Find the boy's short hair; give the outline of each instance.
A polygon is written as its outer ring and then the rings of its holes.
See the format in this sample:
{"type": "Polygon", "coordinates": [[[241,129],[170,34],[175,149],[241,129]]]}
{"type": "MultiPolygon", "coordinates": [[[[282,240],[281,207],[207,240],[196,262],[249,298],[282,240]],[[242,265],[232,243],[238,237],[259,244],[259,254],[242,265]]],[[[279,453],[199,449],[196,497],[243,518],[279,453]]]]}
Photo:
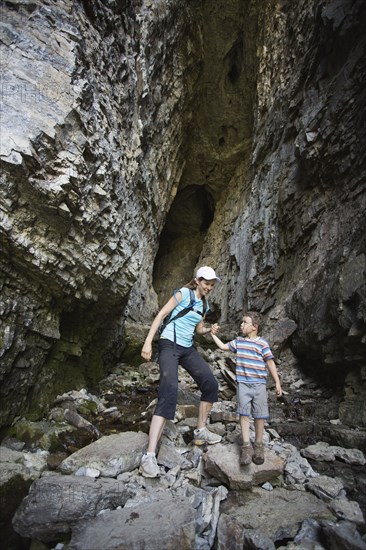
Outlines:
{"type": "Polygon", "coordinates": [[[258,312],[253,311],[249,311],[245,313],[243,317],[250,317],[254,325],[256,325],[258,328],[258,332],[259,332],[262,326],[263,322],[263,315],[258,312]]]}

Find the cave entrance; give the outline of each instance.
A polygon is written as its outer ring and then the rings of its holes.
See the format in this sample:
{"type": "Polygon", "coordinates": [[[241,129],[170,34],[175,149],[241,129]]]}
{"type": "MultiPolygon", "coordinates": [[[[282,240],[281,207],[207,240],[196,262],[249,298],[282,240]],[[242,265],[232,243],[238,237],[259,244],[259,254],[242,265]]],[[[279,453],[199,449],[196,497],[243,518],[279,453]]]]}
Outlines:
{"type": "Polygon", "coordinates": [[[160,237],[159,249],[156,255],[153,272],[153,285],[158,297],[160,307],[167,301],[176,287],[181,286],[190,280],[201,253],[204,239],[214,217],[214,200],[211,194],[205,186],[197,185],[189,185],[178,192],[173,202],[160,237]]]}

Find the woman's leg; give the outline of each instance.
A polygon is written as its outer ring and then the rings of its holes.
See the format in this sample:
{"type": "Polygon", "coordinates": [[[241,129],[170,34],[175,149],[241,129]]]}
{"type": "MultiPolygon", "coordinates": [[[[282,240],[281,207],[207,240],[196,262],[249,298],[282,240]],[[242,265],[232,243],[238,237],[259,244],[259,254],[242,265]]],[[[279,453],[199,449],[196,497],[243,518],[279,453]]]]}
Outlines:
{"type": "Polygon", "coordinates": [[[151,421],[147,451],[142,457],[139,471],[144,477],[153,478],[158,477],[160,473],[159,467],[155,456],[157,447],[159,441],[165,425],[166,419],[174,419],[178,390],[178,365],[179,361],[178,356],[175,352],[173,343],[166,341],[159,341],[159,356],[160,378],[158,396],[158,401],[151,421]]]}
{"type": "Polygon", "coordinates": [[[201,392],[200,416],[199,421],[207,421],[207,418],[214,402],[218,401],[218,383],[209,366],[203,359],[193,346],[187,349],[187,352],[182,355],[180,359],[181,366],[189,373],[197,384],[201,392]]]}
{"type": "Polygon", "coordinates": [[[148,445],[147,452],[156,453],[156,448],[161,436],[163,430],[165,425],[166,420],[164,417],[153,415],[150,427],[149,434],[149,440],[148,445]]]}
{"type": "Polygon", "coordinates": [[[201,392],[201,399],[199,409],[197,428],[195,431],[195,445],[201,445],[205,443],[212,444],[217,443],[221,441],[221,436],[213,433],[206,429],[207,420],[213,404],[218,398],[218,384],[208,365],[202,358],[194,347],[191,347],[181,356],[180,363],[185,370],[190,374],[197,384],[201,392]]]}
{"type": "Polygon", "coordinates": [[[197,428],[200,429],[205,427],[207,422],[208,416],[211,410],[213,403],[208,402],[204,401],[200,401],[198,419],[197,428]]]}
{"type": "Polygon", "coordinates": [[[164,428],[166,419],[174,420],[178,391],[178,373],[179,357],[174,348],[174,344],[169,341],[159,341],[159,357],[160,377],[158,395],[158,400],[151,423],[149,434],[149,441],[148,452],[155,452],[156,447],[164,428]]]}

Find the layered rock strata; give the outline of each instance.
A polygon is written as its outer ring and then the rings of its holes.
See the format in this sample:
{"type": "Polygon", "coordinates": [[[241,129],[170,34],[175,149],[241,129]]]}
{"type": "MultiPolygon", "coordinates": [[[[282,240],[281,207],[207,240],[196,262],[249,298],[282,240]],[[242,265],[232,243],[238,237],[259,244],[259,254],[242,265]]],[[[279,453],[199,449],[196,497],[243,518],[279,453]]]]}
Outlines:
{"type": "Polygon", "coordinates": [[[90,387],[124,350],[124,322],[149,323],[160,302],[180,283],[188,280],[197,264],[211,263],[223,277],[212,298],[212,311],[222,321],[238,322],[244,308],[263,310],[270,324],[287,317],[298,327],[286,342],[304,370],[320,374],[331,385],[346,386],[339,413],[344,423],[365,426],[365,270],[365,126],[365,6],[361,0],[333,0],[288,2],[245,0],[191,2],[138,0],[127,2],[48,1],[20,2],[14,0],[2,4],[1,81],[2,86],[1,185],[1,424],[8,424],[17,414],[38,414],[55,394],[86,382],[90,387]]]}
{"type": "MultiPolygon", "coordinates": [[[[1,45],[4,61],[1,74],[3,107],[1,151],[1,314],[1,424],[8,423],[19,413],[38,413],[58,390],[73,387],[85,379],[89,385],[96,381],[113,357],[118,356],[123,346],[122,329],[129,295],[137,280],[145,288],[150,284],[153,260],[160,231],[179,180],[183,164],[183,131],[190,115],[187,105],[192,93],[196,59],[190,55],[190,16],[174,2],[135,2],[112,4],[108,2],[8,2],[2,6],[3,41],[1,45]]],[[[136,307],[151,315],[151,305],[136,288],[136,307]]]]}

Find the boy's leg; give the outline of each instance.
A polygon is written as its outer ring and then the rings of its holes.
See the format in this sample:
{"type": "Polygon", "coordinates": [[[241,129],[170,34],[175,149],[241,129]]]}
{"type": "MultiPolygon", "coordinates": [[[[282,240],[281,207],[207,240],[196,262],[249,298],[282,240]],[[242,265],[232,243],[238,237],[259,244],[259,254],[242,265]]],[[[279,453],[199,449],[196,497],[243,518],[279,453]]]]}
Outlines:
{"type": "Polygon", "coordinates": [[[254,420],[255,428],[255,442],[258,443],[263,443],[263,437],[264,431],[265,419],[261,418],[257,418],[254,420]]]}
{"type": "Polygon", "coordinates": [[[237,393],[238,411],[243,443],[240,450],[240,457],[239,461],[241,465],[247,465],[251,463],[253,451],[250,441],[250,418],[252,405],[253,391],[253,384],[239,383],[237,387],[237,393]]]}
{"type": "Polygon", "coordinates": [[[248,416],[240,415],[240,424],[242,435],[243,443],[249,443],[250,441],[250,417],[248,416]]]}
{"type": "Polygon", "coordinates": [[[239,461],[241,465],[249,465],[252,461],[253,450],[252,446],[250,442],[250,417],[248,416],[240,415],[240,423],[242,435],[243,443],[240,450],[240,457],[239,461]]]}
{"type": "Polygon", "coordinates": [[[252,412],[252,405],[254,386],[253,384],[239,383],[237,386],[237,399],[238,407],[237,411],[239,415],[240,419],[240,423],[243,441],[243,443],[250,443],[250,419],[252,412]]]}
{"type": "Polygon", "coordinates": [[[258,384],[257,391],[255,397],[253,409],[253,413],[255,425],[255,436],[254,451],[252,459],[254,464],[259,465],[264,464],[264,449],[263,438],[265,421],[269,416],[267,396],[267,392],[265,384],[258,384]]]}

